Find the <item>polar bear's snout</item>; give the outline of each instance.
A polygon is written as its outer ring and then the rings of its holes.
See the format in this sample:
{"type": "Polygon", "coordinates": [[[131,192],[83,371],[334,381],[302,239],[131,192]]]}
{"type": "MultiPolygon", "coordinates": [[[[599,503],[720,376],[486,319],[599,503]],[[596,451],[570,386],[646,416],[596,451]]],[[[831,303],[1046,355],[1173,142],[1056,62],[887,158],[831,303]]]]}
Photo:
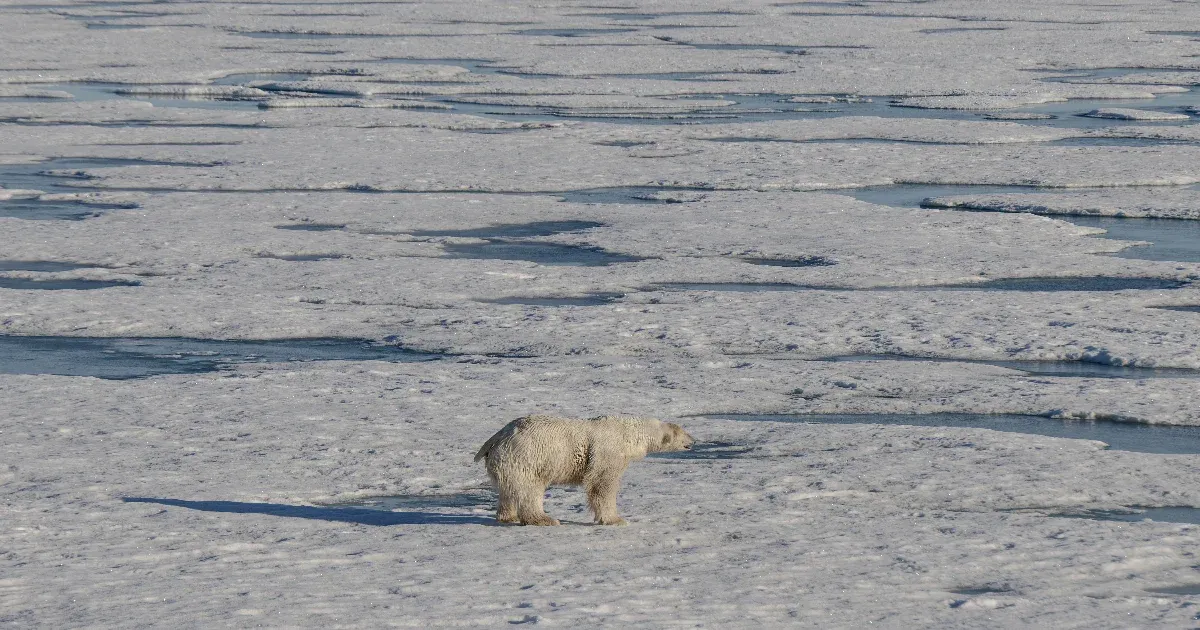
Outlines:
{"type": "Polygon", "coordinates": [[[663,433],[660,444],[657,450],[661,452],[667,451],[690,450],[695,442],[694,438],[684,430],[680,425],[673,423],[663,423],[663,433]]]}

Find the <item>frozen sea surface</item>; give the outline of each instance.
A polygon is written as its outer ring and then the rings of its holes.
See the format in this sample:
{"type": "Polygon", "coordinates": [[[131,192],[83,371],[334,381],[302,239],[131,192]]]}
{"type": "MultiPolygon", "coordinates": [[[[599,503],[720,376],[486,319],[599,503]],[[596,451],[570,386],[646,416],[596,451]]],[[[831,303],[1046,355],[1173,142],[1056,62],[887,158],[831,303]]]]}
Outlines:
{"type": "Polygon", "coordinates": [[[1200,342],[1195,231],[1200,135],[1195,3],[966,2],[634,3],[619,8],[549,3],[307,2],[62,2],[0,4],[0,312],[0,627],[418,626],[997,627],[1190,627],[1195,624],[1200,342]],[[693,451],[653,455],[629,465],[617,504],[629,527],[592,527],[583,490],[552,487],[542,500],[562,528],[498,527],[477,446],[512,419],[533,412],[585,417],[619,412],[680,422],[698,441],[693,451]],[[703,415],[715,410],[760,415],[753,421],[703,415]]]}

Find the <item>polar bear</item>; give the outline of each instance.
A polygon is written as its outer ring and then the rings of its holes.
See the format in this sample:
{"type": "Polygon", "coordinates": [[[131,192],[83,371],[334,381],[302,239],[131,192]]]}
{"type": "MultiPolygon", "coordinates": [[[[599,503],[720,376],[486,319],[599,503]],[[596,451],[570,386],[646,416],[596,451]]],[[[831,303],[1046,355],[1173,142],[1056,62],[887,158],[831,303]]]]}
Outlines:
{"type": "Polygon", "coordinates": [[[498,522],[531,525],[560,525],[559,521],[546,514],[542,505],[546,488],[556,484],[583,485],[586,489],[590,508],[598,525],[627,525],[617,512],[616,499],[621,477],[630,462],[642,458],[649,453],[690,449],[695,440],[678,425],[653,419],[616,416],[603,416],[582,420],[543,415],[531,415],[512,421],[485,442],[476,454],[475,462],[486,459],[487,472],[499,492],[497,515],[498,522]]]}

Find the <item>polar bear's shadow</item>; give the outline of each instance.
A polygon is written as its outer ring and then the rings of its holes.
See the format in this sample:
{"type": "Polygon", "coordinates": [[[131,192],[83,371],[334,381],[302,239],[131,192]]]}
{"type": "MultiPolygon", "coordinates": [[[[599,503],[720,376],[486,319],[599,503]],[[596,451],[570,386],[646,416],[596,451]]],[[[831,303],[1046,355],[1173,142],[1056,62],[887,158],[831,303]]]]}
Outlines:
{"type": "MultiPolygon", "coordinates": [[[[352,505],[374,511],[390,510],[389,514],[396,516],[418,514],[415,510],[461,509],[486,510],[490,513],[494,513],[498,499],[497,493],[492,488],[479,488],[453,494],[429,495],[397,495],[372,497],[353,504],[341,504],[342,507],[352,505]]],[[[575,518],[565,518],[560,521],[564,525],[575,525],[594,526],[586,502],[586,496],[580,488],[567,486],[552,486],[545,491],[545,501],[558,504],[563,509],[570,511],[575,518]]],[[[490,514],[483,518],[482,524],[504,527],[521,526],[517,524],[499,522],[490,514]]]]}
{"type": "MultiPolygon", "coordinates": [[[[348,504],[317,506],[309,506],[229,501],[198,501],[163,498],[127,497],[122,500],[127,503],[151,503],[194,510],[225,513],[258,514],[280,517],[301,518],[377,526],[412,525],[494,525],[494,518],[473,514],[453,513],[417,510],[394,511],[389,508],[348,504]]],[[[443,507],[461,507],[461,505],[430,505],[430,508],[443,507]]]]}
{"type": "Polygon", "coordinates": [[[730,442],[710,441],[708,442],[697,442],[688,450],[668,452],[653,453],[647,456],[648,459],[683,460],[724,460],[741,458],[756,449],[752,446],[730,442]]]}

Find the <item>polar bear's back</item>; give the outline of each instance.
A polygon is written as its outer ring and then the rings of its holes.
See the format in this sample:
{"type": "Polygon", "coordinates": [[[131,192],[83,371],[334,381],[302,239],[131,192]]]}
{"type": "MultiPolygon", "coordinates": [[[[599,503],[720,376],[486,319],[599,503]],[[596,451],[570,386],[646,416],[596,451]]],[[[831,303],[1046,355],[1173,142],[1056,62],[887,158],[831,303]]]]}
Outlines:
{"type": "Polygon", "coordinates": [[[570,447],[587,443],[588,428],[585,421],[546,415],[531,415],[514,420],[501,429],[484,443],[475,456],[476,463],[487,457],[494,451],[520,451],[512,453],[526,456],[549,455],[559,447],[570,447]]]}
{"type": "MultiPolygon", "coordinates": [[[[481,461],[494,450],[506,445],[513,447],[519,445],[541,448],[551,448],[555,445],[564,445],[574,447],[596,440],[603,442],[612,442],[620,451],[635,451],[650,433],[656,433],[660,424],[658,420],[618,416],[603,416],[582,420],[546,415],[531,415],[514,420],[502,428],[484,443],[475,455],[474,461],[481,461]]],[[[628,454],[634,456],[634,452],[628,454]]]]}
{"type": "Polygon", "coordinates": [[[579,483],[587,463],[589,440],[589,422],[552,416],[536,415],[517,419],[507,425],[490,438],[476,453],[475,461],[486,459],[489,473],[494,475],[497,470],[504,470],[507,474],[542,479],[550,483],[579,483]]]}

